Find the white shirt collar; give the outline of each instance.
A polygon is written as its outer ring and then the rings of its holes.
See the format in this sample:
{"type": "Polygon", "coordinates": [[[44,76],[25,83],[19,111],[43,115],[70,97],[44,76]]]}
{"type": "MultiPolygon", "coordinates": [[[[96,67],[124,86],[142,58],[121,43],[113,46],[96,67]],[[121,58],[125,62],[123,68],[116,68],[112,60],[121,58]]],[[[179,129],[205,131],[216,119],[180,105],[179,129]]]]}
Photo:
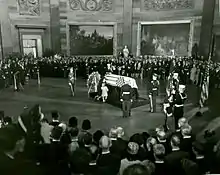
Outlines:
{"type": "Polygon", "coordinates": [[[191,136],[183,136],[183,139],[191,138],[191,136]]]}
{"type": "Polygon", "coordinates": [[[161,143],[165,143],[167,141],[165,140],[160,140],[158,137],[158,141],[161,143]]]}
{"type": "Polygon", "coordinates": [[[78,140],[78,138],[75,138],[71,139],[71,142],[77,142],[78,140]]]}
{"type": "Polygon", "coordinates": [[[110,138],[111,140],[116,141],[118,139],[116,138],[110,138]]]}
{"type": "Polygon", "coordinates": [[[164,163],[164,161],[162,160],[156,160],[155,163],[164,163]]]}
{"type": "Polygon", "coordinates": [[[111,152],[109,151],[103,151],[102,154],[109,154],[111,152]]]}
{"type": "Polygon", "coordinates": [[[59,122],[59,120],[52,120],[52,122],[59,122]]]}
{"type": "Polygon", "coordinates": [[[204,159],[204,156],[197,156],[196,158],[197,160],[204,159]]]}
{"type": "Polygon", "coordinates": [[[173,148],[172,151],[179,151],[181,149],[177,148],[173,148]]]}

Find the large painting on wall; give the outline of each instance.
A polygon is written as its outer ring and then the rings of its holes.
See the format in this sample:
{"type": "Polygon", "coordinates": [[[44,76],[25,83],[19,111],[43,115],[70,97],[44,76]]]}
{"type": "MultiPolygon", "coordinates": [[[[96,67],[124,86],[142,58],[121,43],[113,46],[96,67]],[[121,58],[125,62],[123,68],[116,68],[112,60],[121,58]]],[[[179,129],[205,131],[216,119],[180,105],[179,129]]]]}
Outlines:
{"type": "Polygon", "coordinates": [[[184,56],[188,55],[189,39],[190,35],[190,23],[179,23],[177,24],[157,24],[141,25],[141,38],[140,47],[141,55],[150,55],[163,56],[167,55],[170,56],[174,55],[179,56],[184,56]]]}
{"type": "Polygon", "coordinates": [[[92,25],[88,26],[76,25],[71,25],[70,28],[70,54],[73,55],[113,55],[113,44],[114,26],[100,26],[92,25]]]}

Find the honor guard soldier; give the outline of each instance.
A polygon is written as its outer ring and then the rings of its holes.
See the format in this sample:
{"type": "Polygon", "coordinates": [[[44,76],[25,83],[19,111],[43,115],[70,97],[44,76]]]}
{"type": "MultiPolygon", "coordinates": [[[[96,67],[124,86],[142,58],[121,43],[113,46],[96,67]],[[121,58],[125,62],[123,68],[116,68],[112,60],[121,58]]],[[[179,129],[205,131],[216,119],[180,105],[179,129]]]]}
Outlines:
{"type": "Polygon", "coordinates": [[[68,81],[69,81],[68,84],[70,88],[71,92],[71,95],[74,96],[75,94],[75,74],[72,66],[70,69],[70,71],[68,77],[69,78],[68,81]]]}
{"type": "Polygon", "coordinates": [[[172,96],[168,96],[170,97],[166,97],[164,101],[163,108],[163,109],[165,116],[165,120],[164,127],[165,131],[168,131],[169,129],[167,122],[168,118],[172,117],[173,115],[172,103],[173,101],[172,96]]]}
{"type": "Polygon", "coordinates": [[[179,87],[179,73],[178,72],[174,72],[173,75],[172,84],[173,88],[177,91],[179,87]]]}
{"type": "Polygon", "coordinates": [[[153,77],[151,82],[150,83],[149,97],[150,101],[150,112],[154,113],[155,111],[156,113],[156,97],[158,94],[159,86],[160,84],[158,80],[157,79],[157,74],[153,74],[153,77]]]}
{"type": "Polygon", "coordinates": [[[123,116],[125,118],[130,117],[131,113],[131,108],[133,100],[132,99],[132,89],[130,85],[126,84],[122,86],[121,89],[121,97],[120,101],[122,102],[122,106],[123,116]]]}
{"type": "Polygon", "coordinates": [[[179,85],[178,91],[176,91],[176,92],[173,96],[173,103],[174,107],[173,112],[175,124],[175,129],[177,130],[179,129],[178,124],[178,120],[183,117],[184,113],[184,103],[187,97],[186,96],[185,91],[184,93],[185,89],[185,85],[179,85]]]}

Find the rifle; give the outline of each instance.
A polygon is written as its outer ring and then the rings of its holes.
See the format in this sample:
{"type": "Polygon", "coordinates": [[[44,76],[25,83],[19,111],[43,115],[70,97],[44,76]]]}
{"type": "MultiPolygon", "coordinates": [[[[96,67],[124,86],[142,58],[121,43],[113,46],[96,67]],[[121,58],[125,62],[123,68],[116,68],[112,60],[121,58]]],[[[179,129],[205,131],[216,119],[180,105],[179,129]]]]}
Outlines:
{"type": "Polygon", "coordinates": [[[152,110],[153,107],[153,103],[152,94],[149,95],[149,96],[151,108],[151,112],[153,109],[152,110]]]}

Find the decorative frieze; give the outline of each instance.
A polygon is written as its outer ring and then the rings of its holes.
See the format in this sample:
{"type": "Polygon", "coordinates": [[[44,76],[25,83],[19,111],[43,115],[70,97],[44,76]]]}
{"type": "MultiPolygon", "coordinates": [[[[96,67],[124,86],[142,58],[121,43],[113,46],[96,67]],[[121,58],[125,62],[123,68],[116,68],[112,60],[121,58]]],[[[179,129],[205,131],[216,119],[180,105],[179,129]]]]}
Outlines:
{"type": "Polygon", "coordinates": [[[113,0],[69,0],[69,5],[70,9],[74,10],[91,11],[112,11],[113,7],[113,0]]]}
{"type": "Polygon", "coordinates": [[[27,15],[36,16],[40,16],[40,0],[18,0],[18,4],[19,12],[20,15],[27,15]]]}
{"type": "Polygon", "coordinates": [[[154,11],[163,10],[175,10],[192,9],[194,6],[194,0],[142,0],[142,6],[144,10],[156,10],[154,11]]]}

